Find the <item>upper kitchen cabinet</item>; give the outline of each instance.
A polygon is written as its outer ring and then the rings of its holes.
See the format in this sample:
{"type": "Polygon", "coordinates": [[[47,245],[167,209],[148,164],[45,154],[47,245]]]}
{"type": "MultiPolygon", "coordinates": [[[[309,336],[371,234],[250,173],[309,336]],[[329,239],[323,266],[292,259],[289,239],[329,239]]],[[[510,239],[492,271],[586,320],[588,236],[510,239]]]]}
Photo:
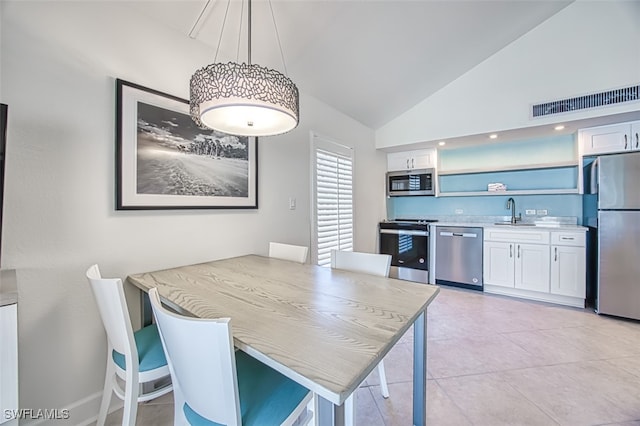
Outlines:
{"type": "Polygon", "coordinates": [[[424,149],[422,150],[417,150],[391,153],[387,154],[387,171],[397,171],[434,168],[436,161],[436,149],[424,149]]]}
{"type": "Polygon", "coordinates": [[[640,150],[640,121],[635,121],[590,128],[581,129],[579,132],[579,138],[582,150],[581,154],[585,156],[620,152],[636,150],[640,150]]]}

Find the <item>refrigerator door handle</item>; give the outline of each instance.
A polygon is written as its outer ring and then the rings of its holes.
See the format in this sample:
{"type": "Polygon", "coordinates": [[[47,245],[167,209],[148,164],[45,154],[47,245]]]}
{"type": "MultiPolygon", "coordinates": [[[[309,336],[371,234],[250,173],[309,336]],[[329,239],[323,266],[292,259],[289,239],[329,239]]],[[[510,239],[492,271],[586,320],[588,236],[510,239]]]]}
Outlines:
{"type": "Polygon", "coordinates": [[[598,168],[599,158],[596,158],[592,163],[590,167],[590,194],[594,194],[598,193],[598,168]]]}

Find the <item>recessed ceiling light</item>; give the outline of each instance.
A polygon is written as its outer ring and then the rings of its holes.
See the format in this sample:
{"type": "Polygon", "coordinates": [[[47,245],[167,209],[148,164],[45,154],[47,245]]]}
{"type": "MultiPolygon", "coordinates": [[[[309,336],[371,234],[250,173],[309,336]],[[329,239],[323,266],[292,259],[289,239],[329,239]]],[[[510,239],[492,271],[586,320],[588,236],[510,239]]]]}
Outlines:
{"type": "Polygon", "coordinates": [[[496,134],[492,134],[488,137],[490,137],[490,139],[495,139],[499,136],[496,134]]]}
{"type": "Polygon", "coordinates": [[[438,142],[439,147],[440,146],[442,146],[446,145],[446,142],[445,141],[442,141],[438,142]]]}
{"type": "Polygon", "coordinates": [[[557,131],[563,130],[566,127],[563,125],[558,125],[553,128],[557,131]]]}

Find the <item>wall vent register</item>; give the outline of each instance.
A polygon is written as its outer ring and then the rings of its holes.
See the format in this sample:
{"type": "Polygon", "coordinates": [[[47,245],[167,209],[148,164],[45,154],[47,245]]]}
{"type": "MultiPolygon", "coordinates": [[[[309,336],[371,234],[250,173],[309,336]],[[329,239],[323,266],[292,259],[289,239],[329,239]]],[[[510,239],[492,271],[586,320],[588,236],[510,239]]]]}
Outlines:
{"type": "Polygon", "coordinates": [[[616,104],[640,100],[640,84],[628,87],[566,99],[559,100],[538,104],[532,106],[532,118],[579,110],[616,104]]]}

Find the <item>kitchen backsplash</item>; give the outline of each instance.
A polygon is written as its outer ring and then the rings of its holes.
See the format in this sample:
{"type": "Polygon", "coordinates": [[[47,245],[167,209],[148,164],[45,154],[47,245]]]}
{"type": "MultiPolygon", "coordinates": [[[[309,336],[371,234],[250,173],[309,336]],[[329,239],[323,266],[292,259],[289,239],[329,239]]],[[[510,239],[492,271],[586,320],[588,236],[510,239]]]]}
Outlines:
{"type": "MultiPolygon", "coordinates": [[[[404,197],[395,197],[387,199],[387,218],[430,218],[436,216],[448,217],[452,216],[465,217],[488,216],[509,216],[510,212],[506,207],[506,201],[510,196],[515,200],[516,210],[516,215],[521,213],[524,221],[533,221],[544,216],[582,218],[582,196],[577,194],[539,195],[506,195],[455,197],[430,197],[426,196],[404,197]],[[526,210],[536,210],[536,215],[526,215],[526,210]]],[[[577,219],[579,225],[581,219],[577,219]]]]}

